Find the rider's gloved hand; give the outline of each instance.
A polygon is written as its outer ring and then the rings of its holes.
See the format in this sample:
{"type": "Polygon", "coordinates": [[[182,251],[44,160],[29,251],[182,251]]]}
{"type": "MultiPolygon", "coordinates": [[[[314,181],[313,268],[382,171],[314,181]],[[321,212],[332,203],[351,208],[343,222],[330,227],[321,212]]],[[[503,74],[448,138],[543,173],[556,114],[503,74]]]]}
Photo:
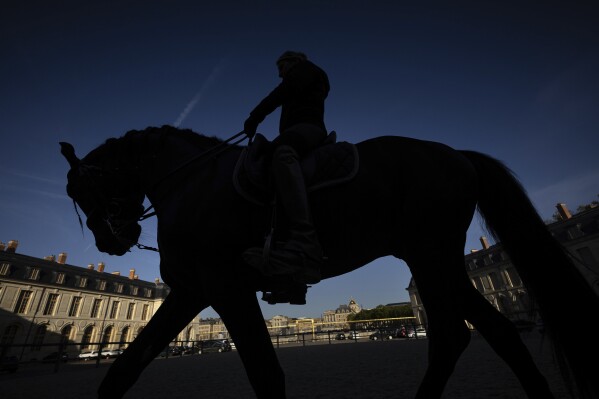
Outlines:
{"type": "Polygon", "coordinates": [[[248,138],[252,139],[256,133],[257,127],[259,123],[259,122],[256,121],[256,119],[250,116],[251,117],[247,118],[244,124],[244,131],[248,138]]]}

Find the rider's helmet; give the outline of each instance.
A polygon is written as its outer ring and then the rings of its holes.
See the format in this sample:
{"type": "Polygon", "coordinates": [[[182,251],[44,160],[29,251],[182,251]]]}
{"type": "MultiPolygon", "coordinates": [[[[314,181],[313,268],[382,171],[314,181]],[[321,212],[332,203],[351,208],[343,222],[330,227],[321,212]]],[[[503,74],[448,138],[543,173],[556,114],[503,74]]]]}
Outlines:
{"type": "Polygon", "coordinates": [[[278,64],[283,62],[292,61],[298,62],[305,61],[308,59],[306,55],[305,54],[301,52],[290,51],[286,51],[277,59],[276,63],[278,64]]]}

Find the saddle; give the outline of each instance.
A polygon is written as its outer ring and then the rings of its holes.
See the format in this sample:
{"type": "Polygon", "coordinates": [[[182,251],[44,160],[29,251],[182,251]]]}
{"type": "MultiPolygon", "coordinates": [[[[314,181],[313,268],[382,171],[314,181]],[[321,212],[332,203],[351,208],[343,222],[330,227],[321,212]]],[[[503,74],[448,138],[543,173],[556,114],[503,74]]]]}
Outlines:
{"type": "MultiPolygon", "coordinates": [[[[346,182],[352,179],[358,173],[359,161],[358,152],[354,144],[336,141],[336,132],[332,131],[319,147],[300,160],[308,194],[317,190],[346,182]]],[[[270,165],[268,160],[271,153],[272,143],[260,134],[256,134],[252,143],[242,151],[236,164],[233,176],[233,183],[237,192],[248,201],[257,205],[264,206],[271,204],[275,197],[275,191],[270,182],[270,165]]]]}

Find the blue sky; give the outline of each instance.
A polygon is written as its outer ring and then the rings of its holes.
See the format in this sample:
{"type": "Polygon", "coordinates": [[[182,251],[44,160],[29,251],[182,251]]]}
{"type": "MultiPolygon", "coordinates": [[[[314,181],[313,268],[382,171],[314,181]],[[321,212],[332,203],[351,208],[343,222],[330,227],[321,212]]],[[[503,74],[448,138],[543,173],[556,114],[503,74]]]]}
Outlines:
{"type": "MultiPolygon", "coordinates": [[[[599,192],[599,32],[596,7],[570,1],[561,5],[535,5],[525,2],[452,2],[452,6],[429,2],[376,1],[262,1],[248,2],[221,0],[210,6],[198,1],[89,1],[37,2],[24,0],[3,2],[0,9],[0,111],[1,130],[0,241],[19,240],[18,252],[38,257],[68,252],[68,263],[81,266],[103,261],[107,270],[125,273],[132,267],[142,279],[153,281],[159,275],[157,254],[135,250],[121,258],[98,253],[88,230],[83,236],[65,190],[67,165],[59,152],[58,141],[71,141],[81,157],[110,137],[117,137],[129,130],[172,123],[204,134],[227,138],[240,131],[250,110],[279,82],[274,62],[284,50],[300,50],[328,72],[332,88],[326,106],[327,128],[337,131],[340,140],[355,142],[381,135],[399,135],[443,142],[455,148],[482,151],[506,162],[518,175],[544,219],[551,218],[556,202],[564,202],[572,209],[596,199],[599,192]]],[[[307,306],[263,305],[265,318],[278,314],[315,317],[353,298],[366,308],[392,302],[407,301],[408,267],[397,260],[384,258],[348,275],[322,282],[309,290],[307,306]]],[[[274,113],[258,129],[271,139],[276,135],[279,112],[274,113]]],[[[478,238],[482,233],[476,220],[471,227],[465,252],[480,248],[478,238]]],[[[155,246],[155,220],[144,222],[143,243],[155,246]]],[[[210,309],[201,316],[215,316],[210,309]]]]}

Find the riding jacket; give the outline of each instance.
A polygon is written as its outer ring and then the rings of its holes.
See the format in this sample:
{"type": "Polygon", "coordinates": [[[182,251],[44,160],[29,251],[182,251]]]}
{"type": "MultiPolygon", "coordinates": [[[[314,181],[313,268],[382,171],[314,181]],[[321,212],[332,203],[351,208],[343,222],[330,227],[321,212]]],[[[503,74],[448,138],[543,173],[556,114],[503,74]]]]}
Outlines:
{"type": "Polygon", "coordinates": [[[249,119],[253,121],[256,126],[264,120],[266,116],[274,111],[277,107],[282,106],[279,127],[280,134],[291,126],[304,123],[312,124],[321,127],[325,132],[324,115],[324,103],[330,89],[328,77],[324,71],[313,63],[307,60],[298,63],[289,70],[278,86],[251,111],[249,119]]]}

